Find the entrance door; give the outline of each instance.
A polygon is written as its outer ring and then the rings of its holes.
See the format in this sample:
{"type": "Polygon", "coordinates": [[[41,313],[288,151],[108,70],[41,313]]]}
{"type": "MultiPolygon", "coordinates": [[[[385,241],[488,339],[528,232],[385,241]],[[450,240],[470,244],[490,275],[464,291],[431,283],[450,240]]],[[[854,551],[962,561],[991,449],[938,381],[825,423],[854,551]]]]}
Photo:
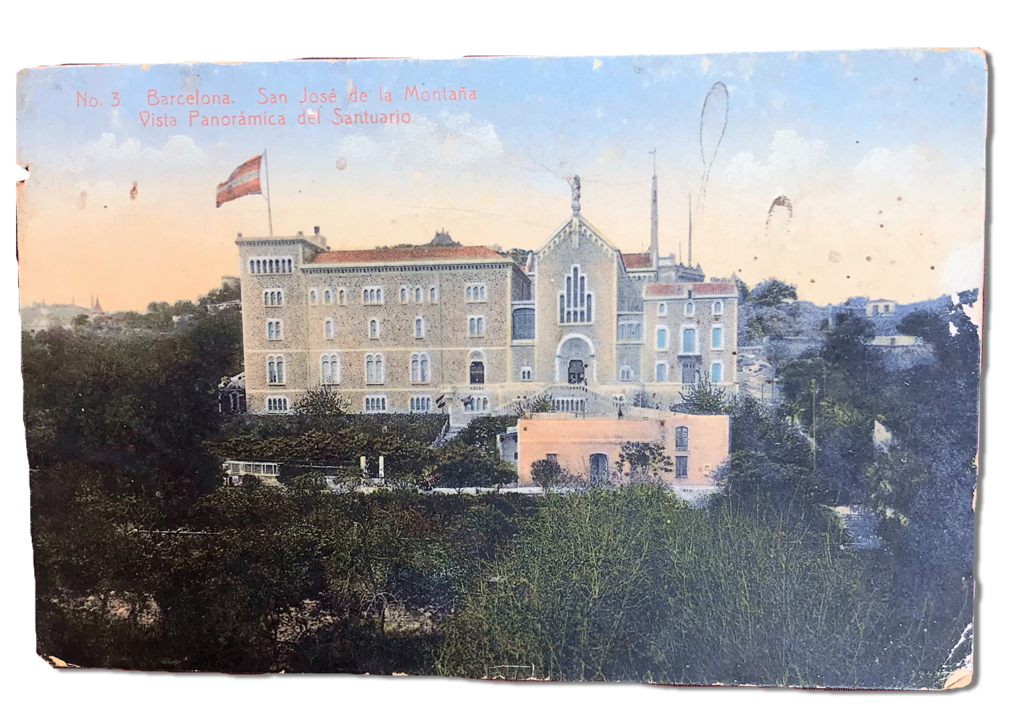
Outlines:
{"type": "Polygon", "coordinates": [[[590,483],[592,484],[607,480],[609,472],[607,455],[603,453],[595,453],[590,455],[590,483]]]}
{"type": "Polygon", "coordinates": [[[682,384],[692,384],[696,382],[696,362],[690,361],[681,361],[680,366],[682,374],[682,384]]]}
{"type": "Polygon", "coordinates": [[[583,361],[578,359],[574,359],[569,361],[568,370],[568,384],[582,384],[584,380],[584,372],[585,370],[583,361]]]}

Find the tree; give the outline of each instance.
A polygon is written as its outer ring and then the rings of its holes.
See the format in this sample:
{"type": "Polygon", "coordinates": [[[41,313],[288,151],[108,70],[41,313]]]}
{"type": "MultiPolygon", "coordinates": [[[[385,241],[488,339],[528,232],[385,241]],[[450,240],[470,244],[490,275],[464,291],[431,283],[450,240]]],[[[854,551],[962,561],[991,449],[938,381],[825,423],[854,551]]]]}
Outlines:
{"type": "Polygon", "coordinates": [[[531,476],[534,484],[546,490],[548,490],[558,485],[564,476],[564,471],[556,460],[545,459],[535,460],[531,465],[531,476]]]}
{"type": "Polygon", "coordinates": [[[768,306],[777,305],[788,301],[797,299],[797,292],[795,286],[783,282],[773,277],[756,285],[750,292],[747,301],[752,304],[760,306],[768,306]]]}
{"type": "Polygon", "coordinates": [[[316,417],[329,417],[344,414],[349,410],[349,403],[341,398],[337,391],[326,384],[318,388],[307,390],[294,408],[297,413],[304,415],[316,417]]]}
{"type": "Polygon", "coordinates": [[[622,445],[616,465],[618,472],[627,474],[634,481],[641,482],[656,478],[658,474],[670,472],[672,461],[666,453],[663,443],[657,442],[643,442],[631,441],[622,445]],[[627,464],[629,469],[625,472],[627,464]]]}
{"type": "Polygon", "coordinates": [[[516,470],[512,465],[482,451],[478,448],[459,441],[453,441],[444,446],[437,454],[437,459],[427,478],[436,485],[455,489],[460,491],[465,488],[488,488],[513,482],[517,476],[516,470]]]}
{"type": "Polygon", "coordinates": [[[673,406],[671,410],[694,414],[725,414],[731,407],[730,397],[724,388],[711,382],[709,378],[698,372],[695,383],[688,390],[680,392],[681,404],[673,406]]]}
{"type": "Polygon", "coordinates": [[[74,327],[81,328],[89,325],[90,321],[90,318],[88,314],[83,313],[75,316],[72,321],[74,327]]]}

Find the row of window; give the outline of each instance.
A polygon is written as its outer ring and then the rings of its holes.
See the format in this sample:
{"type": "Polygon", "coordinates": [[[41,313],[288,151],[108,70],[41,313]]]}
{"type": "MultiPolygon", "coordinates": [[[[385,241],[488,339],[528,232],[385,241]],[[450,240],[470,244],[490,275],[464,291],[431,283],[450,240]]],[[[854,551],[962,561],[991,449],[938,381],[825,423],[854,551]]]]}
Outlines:
{"type": "MultiPolygon", "coordinates": [[[[363,412],[389,412],[388,396],[384,395],[373,395],[364,397],[363,412]]],[[[291,411],[291,403],[289,397],[277,396],[266,398],[266,409],[267,413],[284,414],[291,411]]],[[[409,411],[415,413],[427,413],[433,411],[432,397],[428,395],[410,397],[409,403],[409,411]]],[[[476,397],[469,399],[466,411],[488,411],[489,405],[487,398],[476,397]]]]}
{"type": "MultiPolygon", "coordinates": [[[[664,382],[668,381],[668,364],[665,362],[657,362],[655,369],[655,378],[657,382],[664,382]]],[[[710,367],[710,381],[713,383],[718,383],[722,381],[722,375],[723,371],[721,362],[713,362],[710,367]]],[[[684,379],[683,383],[693,383],[693,381],[687,381],[684,379]]]]}
{"type": "MultiPolygon", "coordinates": [[[[712,305],[712,314],[718,316],[723,314],[724,307],[722,301],[714,301],[712,305]]],[[[695,316],[695,303],[688,300],[684,307],[684,316],[695,316]]],[[[657,306],[657,316],[662,317],[667,316],[668,311],[666,302],[659,302],[657,306]]]]}
{"type": "MultiPolygon", "coordinates": [[[[474,338],[484,337],[485,333],[485,316],[470,316],[468,320],[468,336],[474,338]]],[[[267,340],[282,340],[284,336],[281,319],[267,319],[267,340]]],[[[367,324],[367,333],[369,339],[379,339],[381,335],[382,325],[377,319],[370,319],[367,324]]],[[[425,318],[420,316],[414,319],[412,330],[413,337],[417,339],[425,338],[425,318]]],[[[323,334],[325,339],[330,340],[335,338],[335,331],[333,319],[328,317],[324,322],[323,334]]]]}
{"type": "MultiPolygon", "coordinates": [[[[681,354],[699,354],[697,331],[695,327],[681,326],[680,330],[681,344],[681,354]]],[[[670,338],[668,326],[658,326],[656,330],[655,343],[656,349],[664,351],[670,349],[670,338]]],[[[724,342],[723,327],[719,325],[711,326],[711,334],[710,349],[719,350],[724,348],[724,342]]]]}
{"type": "MultiPolygon", "coordinates": [[[[401,286],[399,290],[398,297],[400,303],[437,303],[439,294],[437,286],[423,287],[411,287],[401,286]]],[[[319,289],[315,288],[309,290],[309,302],[311,306],[336,304],[343,306],[347,305],[347,290],[343,288],[336,289],[330,288],[319,289]]],[[[487,300],[487,286],[483,283],[468,285],[465,292],[465,301],[470,302],[482,302],[487,300]]],[[[384,300],[384,291],[382,287],[371,286],[363,288],[362,299],[364,304],[382,304],[384,300]]]]}
{"type": "Polygon", "coordinates": [[[289,257],[250,257],[248,260],[248,272],[251,274],[291,274],[293,271],[293,258],[289,257]]]}
{"type": "MultiPolygon", "coordinates": [[[[410,355],[410,383],[429,383],[432,378],[432,367],[430,354],[426,352],[415,352],[410,355]]],[[[371,384],[383,384],[386,378],[386,359],[383,353],[367,353],[364,358],[364,374],[365,382],[371,384]]],[[[336,352],[325,352],[321,357],[321,383],[326,384],[337,384],[341,382],[341,355],[336,352]]],[[[267,360],[267,384],[280,385],[287,385],[285,357],[281,355],[268,355],[267,360]]],[[[485,365],[480,354],[476,353],[470,363],[470,384],[485,384],[485,365]]],[[[523,377],[527,380],[532,379],[532,369],[524,366],[523,377]]]]}

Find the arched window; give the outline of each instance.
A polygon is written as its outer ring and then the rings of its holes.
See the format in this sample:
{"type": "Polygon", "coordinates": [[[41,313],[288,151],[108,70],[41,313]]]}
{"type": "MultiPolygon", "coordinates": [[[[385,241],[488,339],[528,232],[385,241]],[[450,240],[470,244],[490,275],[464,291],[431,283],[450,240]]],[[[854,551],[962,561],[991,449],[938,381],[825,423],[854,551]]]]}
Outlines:
{"type": "Polygon", "coordinates": [[[524,366],[521,370],[521,379],[524,381],[532,381],[532,368],[529,366],[524,366]]]}
{"type": "Polygon", "coordinates": [[[688,450],[688,427],[684,426],[677,426],[675,429],[675,448],[678,450],[688,450]]]}
{"type": "Polygon", "coordinates": [[[723,311],[723,305],[721,301],[715,301],[713,305],[713,315],[721,315],[723,311]]]}
{"type": "Polygon", "coordinates": [[[426,383],[430,381],[429,364],[429,356],[425,353],[415,353],[411,355],[410,366],[410,378],[413,383],[426,383]]]}
{"type": "Polygon", "coordinates": [[[663,317],[667,315],[667,304],[663,303],[658,303],[657,310],[657,314],[659,317],[663,317]]]}
{"type": "Polygon", "coordinates": [[[418,303],[422,302],[422,287],[416,287],[414,293],[414,302],[418,303]]]}
{"type": "Polygon", "coordinates": [[[369,338],[374,339],[379,338],[379,325],[377,319],[370,319],[368,327],[368,332],[369,338]]]}
{"type": "Polygon", "coordinates": [[[400,302],[403,304],[407,302],[407,289],[404,287],[400,287],[400,302]]]}
{"type": "Polygon", "coordinates": [[[333,339],[334,337],[333,320],[329,318],[324,321],[324,335],[325,339],[333,339]]]}
{"type": "Polygon", "coordinates": [[[429,373],[429,359],[427,355],[423,354],[420,359],[420,380],[423,382],[429,382],[430,378],[429,373]]]}
{"type": "Polygon", "coordinates": [[[321,381],[325,384],[336,384],[340,382],[339,378],[340,358],[338,354],[330,353],[324,353],[321,358],[321,381]]]}
{"type": "Polygon", "coordinates": [[[581,274],[578,266],[572,266],[571,275],[566,275],[564,291],[559,294],[559,323],[587,323],[592,321],[593,305],[592,294],[587,293],[586,284],[586,275],[581,274]]]}
{"type": "Polygon", "coordinates": [[[633,369],[629,365],[625,365],[620,368],[619,375],[620,381],[633,381],[633,369]]]}
{"type": "Polygon", "coordinates": [[[310,305],[317,306],[317,292],[315,289],[310,291],[310,305]]]}
{"type": "Polygon", "coordinates": [[[373,354],[367,354],[365,357],[365,377],[367,383],[383,383],[385,373],[383,355],[378,353],[373,354]]]}
{"type": "Polygon", "coordinates": [[[420,359],[418,354],[411,354],[410,373],[410,378],[413,383],[417,383],[420,382],[420,370],[419,363],[420,359]]]}
{"type": "Polygon", "coordinates": [[[424,322],[422,317],[417,317],[414,322],[414,338],[423,338],[424,334],[424,322]]]}
{"type": "Polygon", "coordinates": [[[430,303],[436,303],[437,299],[437,291],[436,287],[431,287],[429,295],[430,295],[430,303]]]}
{"type": "Polygon", "coordinates": [[[347,293],[345,289],[339,289],[337,298],[339,305],[343,306],[347,305],[347,293]]]}
{"type": "Polygon", "coordinates": [[[323,300],[325,304],[330,304],[332,301],[332,293],[330,289],[325,289],[323,295],[323,300]]]}
{"type": "Polygon", "coordinates": [[[694,305],[692,301],[688,301],[685,306],[685,315],[689,316],[693,316],[695,311],[694,305]]]}
{"type": "Polygon", "coordinates": [[[471,360],[469,368],[469,377],[471,385],[476,384],[480,385],[485,384],[485,364],[480,355],[476,353],[474,360],[471,360]]]}
{"type": "Polygon", "coordinates": [[[267,384],[285,384],[285,372],[284,357],[279,355],[272,355],[267,357],[267,384]]]}

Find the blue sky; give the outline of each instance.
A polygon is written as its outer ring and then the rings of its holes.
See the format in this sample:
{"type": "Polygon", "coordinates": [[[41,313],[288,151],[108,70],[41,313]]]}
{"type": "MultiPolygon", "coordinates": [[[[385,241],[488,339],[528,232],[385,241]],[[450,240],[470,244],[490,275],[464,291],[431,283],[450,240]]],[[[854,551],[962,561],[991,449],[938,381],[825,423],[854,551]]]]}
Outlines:
{"type": "Polygon", "coordinates": [[[984,146],[987,82],[984,59],[974,51],[960,50],[737,54],[675,57],[487,58],[441,61],[295,62],[235,65],[56,67],[23,72],[18,88],[18,159],[33,169],[20,207],[23,301],[82,299],[103,290],[112,307],[142,308],[151,298],[191,298],[236,269],[233,235],[266,233],[265,203],[252,196],[213,210],[213,190],[239,162],[268,149],[276,234],[321,226],[334,248],[424,242],[442,226],[465,243],[537,248],[568,214],[568,175],[583,178],[583,213],[627,253],[647,246],[652,148],[657,148],[664,252],[678,249],[686,230],[686,194],[697,197],[703,170],[698,133],[705,94],[719,80],[728,87],[728,123],[712,168],[705,198],[695,211],[695,255],[711,275],[739,274],[752,280],[772,274],[793,280],[803,296],[824,302],[858,294],[922,299],[946,291],[958,270],[979,271],[984,205],[984,146]],[[200,108],[201,113],[278,111],[286,116],[286,127],[191,128],[182,109],[175,128],[143,128],[138,111],[174,111],[145,104],[150,87],[165,95],[186,89],[230,95],[233,106],[200,108]],[[370,93],[370,102],[354,106],[373,112],[407,110],[414,122],[404,127],[332,126],[330,104],[320,105],[320,126],[296,125],[302,89],[337,92],[341,111],[354,110],[344,98],[351,83],[370,93]],[[401,100],[406,85],[474,89],[476,101],[417,102],[401,100]],[[794,201],[793,223],[781,232],[765,231],[765,212],[778,193],[794,201]],[[288,94],[290,104],[275,107],[256,105],[258,87],[288,94]],[[93,109],[74,108],[76,91],[87,91],[106,103],[93,109]],[[392,104],[376,101],[379,85],[392,92],[392,104]],[[122,102],[116,113],[107,103],[115,91],[122,102]],[[130,201],[126,189],[137,183],[140,197],[130,201]],[[89,202],[83,210],[74,205],[85,191],[89,202]]]}

